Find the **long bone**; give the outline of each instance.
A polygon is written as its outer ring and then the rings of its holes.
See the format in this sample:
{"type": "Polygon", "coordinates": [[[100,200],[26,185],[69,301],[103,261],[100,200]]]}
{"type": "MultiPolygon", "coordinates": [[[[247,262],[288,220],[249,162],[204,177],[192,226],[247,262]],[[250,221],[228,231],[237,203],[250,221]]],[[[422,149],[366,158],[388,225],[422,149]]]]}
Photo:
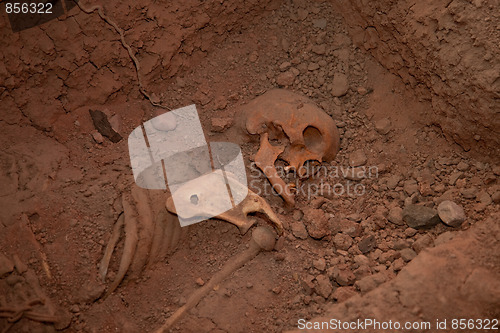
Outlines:
{"type": "Polygon", "coordinates": [[[170,316],[161,328],[156,331],[156,333],[162,333],[166,332],[188,311],[199,303],[212,289],[223,281],[234,272],[256,256],[262,251],[270,251],[274,249],[275,245],[275,236],[272,230],[266,227],[257,227],[253,232],[249,247],[244,251],[234,256],[224,265],[222,269],[218,272],[202,287],[197,290],[190,296],[185,304],[170,316]]]}

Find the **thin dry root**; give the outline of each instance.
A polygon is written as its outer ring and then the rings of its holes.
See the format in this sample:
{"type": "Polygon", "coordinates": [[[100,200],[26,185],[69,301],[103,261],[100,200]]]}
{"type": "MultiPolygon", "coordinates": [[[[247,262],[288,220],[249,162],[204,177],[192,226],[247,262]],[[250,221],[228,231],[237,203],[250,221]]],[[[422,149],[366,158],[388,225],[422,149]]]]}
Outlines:
{"type": "Polygon", "coordinates": [[[144,97],[154,106],[166,109],[171,110],[170,108],[158,102],[148,93],[144,87],[140,73],[140,64],[132,49],[128,43],[126,42],[123,30],[112,20],[106,15],[104,13],[102,6],[98,5],[88,8],[84,7],[79,1],[74,1],[81,10],[87,14],[92,14],[95,10],[103,21],[113,27],[120,37],[121,45],[127,50],[128,54],[134,65],[136,73],[136,77],[138,82],[139,90],[144,97]]]}

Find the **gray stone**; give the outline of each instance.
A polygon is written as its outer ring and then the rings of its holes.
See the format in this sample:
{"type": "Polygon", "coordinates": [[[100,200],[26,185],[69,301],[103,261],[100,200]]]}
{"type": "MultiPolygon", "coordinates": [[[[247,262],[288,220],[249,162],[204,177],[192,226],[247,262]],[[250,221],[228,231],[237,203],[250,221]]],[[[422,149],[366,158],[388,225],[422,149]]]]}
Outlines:
{"type": "Polygon", "coordinates": [[[435,209],[419,205],[412,204],[407,206],[403,210],[403,220],[408,226],[416,229],[421,228],[430,227],[435,225],[439,223],[440,221],[437,211],[435,209]]]}
{"type": "Polygon", "coordinates": [[[152,119],[152,124],[154,128],[160,131],[173,131],[177,126],[177,120],[175,114],[171,112],[163,113],[164,114],[159,114],[160,111],[154,113],[158,116],[152,119]]]}
{"type": "Polygon", "coordinates": [[[334,76],[332,83],[332,88],[331,92],[334,97],[340,97],[346,94],[348,90],[349,86],[348,77],[344,74],[340,73],[336,73],[334,76]]]}
{"type": "Polygon", "coordinates": [[[364,254],[365,254],[371,251],[375,248],[376,242],[375,237],[372,235],[370,235],[365,237],[358,243],[358,247],[360,251],[364,254]]]}
{"type": "Polygon", "coordinates": [[[458,227],[465,221],[466,217],[463,208],[452,201],[447,200],[440,203],[437,209],[440,219],[446,224],[452,227],[458,227]]]}

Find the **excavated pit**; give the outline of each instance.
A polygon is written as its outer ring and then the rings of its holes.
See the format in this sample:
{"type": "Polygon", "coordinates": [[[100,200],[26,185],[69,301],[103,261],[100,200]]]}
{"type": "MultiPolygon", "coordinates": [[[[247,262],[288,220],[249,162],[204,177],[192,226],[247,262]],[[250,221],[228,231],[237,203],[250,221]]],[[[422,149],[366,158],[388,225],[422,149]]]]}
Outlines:
{"type": "MultiPolygon", "coordinates": [[[[121,1],[112,5],[104,4],[104,14],[120,28],[140,67],[136,66],[116,30],[96,13],[85,13],[77,5],[55,20],[14,33],[4,12],[0,20],[0,37],[4,46],[0,52],[0,170],[0,331],[124,332],[155,331],[234,255],[246,249],[252,233],[241,235],[237,228],[218,219],[192,225],[175,252],[144,270],[138,277],[128,277],[107,299],[101,299],[117,272],[125,239],[119,238],[105,283],[101,282],[98,265],[122,210],[121,198],[134,182],[126,139],[133,129],[167,110],[152,104],[174,109],[196,103],[207,141],[239,143],[246,166],[249,187],[269,203],[287,229],[276,251],[260,254],[219,285],[173,328],[179,332],[279,332],[299,329],[299,320],[372,318],[382,320],[415,321],[498,318],[500,305],[499,269],[500,133],[500,44],[498,0],[450,1],[295,1],[255,0],[242,2],[226,1],[144,2],[121,1]],[[240,110],[257,97],[277,87],[306,96],[335,120],[341,136],[340,151],[332,163],[310,163],[318,169],[306,180],[283,172],[282,179],[295,184],[295,207],[287,207],[252,161],[260,143],[242,129],[240,110]],[[406,207],[414,204],[434,209],[447,199],[462,206],[467,219],[455,228],[442,223],[414,229],[403,219],[406,207]],[[26,306],[24,317],[13,318],[13,313],[26,306]],[[104,115],[98,124],[92,114],[104,115]]],[[[313,146],[318,134],[305,129],[304,134],[313,146]]],[[[79,2],[86,9],[98,3],[79,2]]],[[[268,223],[257,216],[257,225],[268,223]]]]}

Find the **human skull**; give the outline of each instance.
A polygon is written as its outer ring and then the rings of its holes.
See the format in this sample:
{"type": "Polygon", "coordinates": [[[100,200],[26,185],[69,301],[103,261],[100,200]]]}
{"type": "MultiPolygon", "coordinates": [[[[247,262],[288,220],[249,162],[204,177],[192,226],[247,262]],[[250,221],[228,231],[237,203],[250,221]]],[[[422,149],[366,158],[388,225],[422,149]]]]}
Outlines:
{"type": "Polygon", "coordinates": [[[338,130],[332,118],[307,98],[285,90],[277,89],[268,92],[252,101],[244,107],[246,118],[245,128],[251,134],[260,134],[260,147],[255,157],[255,163],[264,173],[275,189],[287,203],[294,205],[294,196],[290,188],[279,176],[275,166],[276,159],[280,159],[288,163],[288,168],[296,171],[300,178],[307,174],[304,167],[305,162],[313,160],[320,162],[333,160],[338,152],[340,143],[338,130]],[[270,140],[278,140],[281,144],[276,146],[272,145],[270,140]]]}

